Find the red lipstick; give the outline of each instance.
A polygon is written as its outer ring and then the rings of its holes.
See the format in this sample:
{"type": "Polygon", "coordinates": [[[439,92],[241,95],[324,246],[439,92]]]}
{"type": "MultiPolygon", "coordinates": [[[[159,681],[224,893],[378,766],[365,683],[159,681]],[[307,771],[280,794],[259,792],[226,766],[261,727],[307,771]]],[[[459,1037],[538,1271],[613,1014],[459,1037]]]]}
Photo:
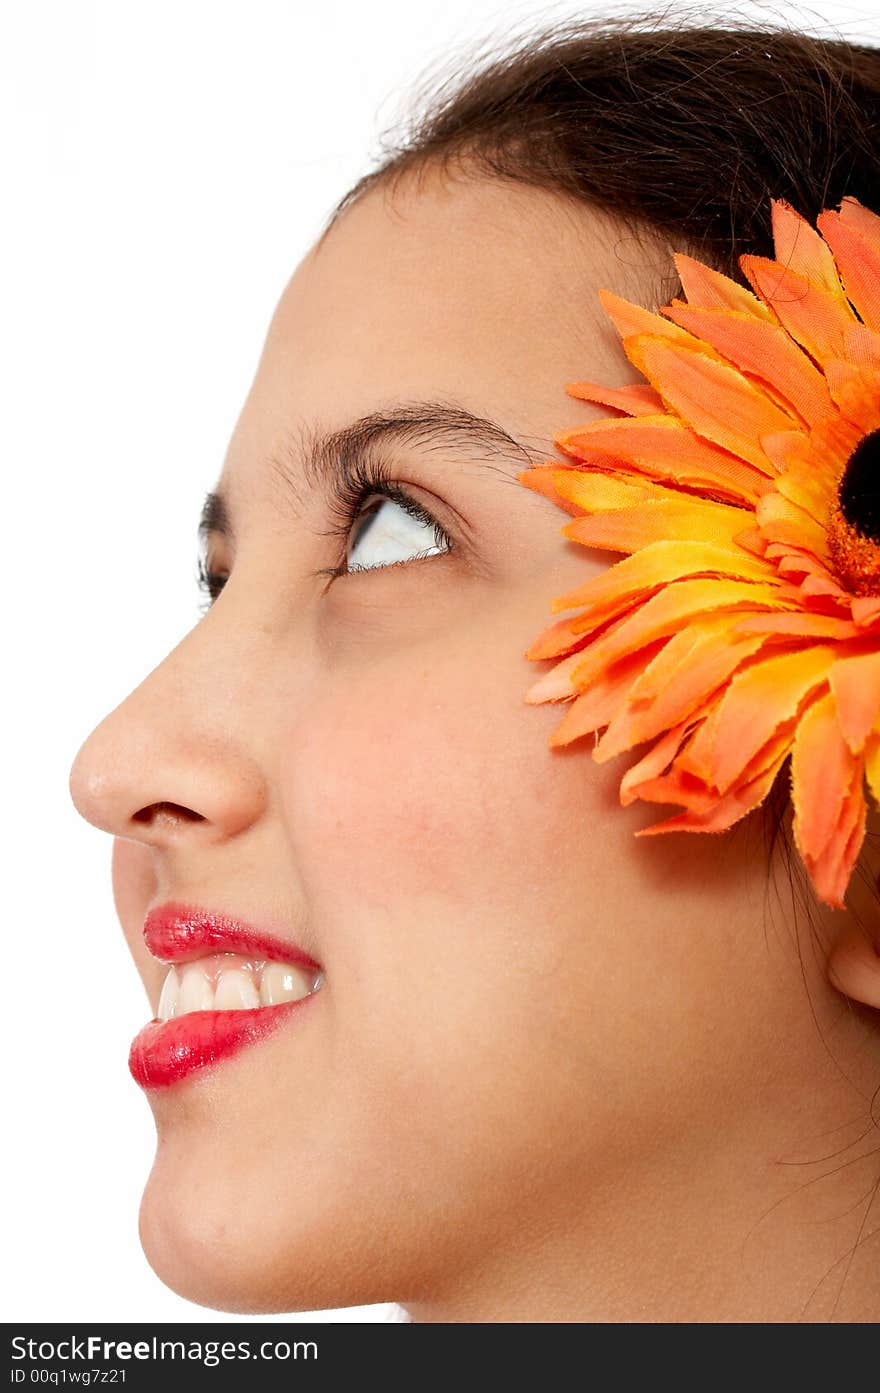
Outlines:
{"type": "MultiPolygon", "coordinates": [[[[244,1046],[264,1039],[312,999],[314,992],[300,999],[245,1009],[195,1010],[162,1021],[154,1017],[131,1042],[128,1064],[134,1080],[145,1089],[165,1087],[239,1052],[244,1046]]],[[[242,954],[253,960],[270,960],[293,964],[318,976],[322,968],[312,957],[280,936],[226,915],[169,902],[148,914],[142,931],[151,955],[166,963],[185,962],[223,952],[242,954]]]]}

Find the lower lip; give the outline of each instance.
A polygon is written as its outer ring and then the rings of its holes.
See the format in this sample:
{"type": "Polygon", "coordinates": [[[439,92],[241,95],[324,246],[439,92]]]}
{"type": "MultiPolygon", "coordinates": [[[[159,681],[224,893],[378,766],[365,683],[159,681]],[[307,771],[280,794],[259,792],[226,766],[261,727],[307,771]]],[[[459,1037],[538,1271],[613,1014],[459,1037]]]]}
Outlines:
{"type": "Polygon", "coordinates": [[[144,1089],[163,1088],[178,1082],[199,1070],[209,1068],[236,1054],[248,1045],[260,1041],[272,1033],[311,998],[305,997],[299,1000],[252,1009],[194,1011],[166,1021],[152,1020],[135,1036],[130,1048],[128,1064],[133,1078],[144,1089]]]}

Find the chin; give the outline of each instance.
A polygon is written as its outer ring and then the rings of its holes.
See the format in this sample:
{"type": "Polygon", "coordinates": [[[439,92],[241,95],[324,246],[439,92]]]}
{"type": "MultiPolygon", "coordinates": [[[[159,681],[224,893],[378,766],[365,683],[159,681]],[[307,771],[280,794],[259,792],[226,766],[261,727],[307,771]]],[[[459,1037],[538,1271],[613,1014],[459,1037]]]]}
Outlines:
{"type": "MultiPolygon", "coordinates": [[[[371,1243],[371,1252],[357,1251],[356,1238],[341,1212],[329,1214],[304,1195],[301,1203],[283,1208],[278,1201],[284,1190],[275,1195],[248,1193],[246,1171],[233,1186],[195,1175],[173,1147],[160,1145],[140,1203],[138,1231],[147,1262],[165,1286],[187,1300],[210,1309],[241,1314],[276,1314],[390,1302],[388,1270],[380,1271],[381,1244],[371,1243]]],[[[295,1196],[295,1182],[291,1182],[286,1195],[295,1196]]]]}

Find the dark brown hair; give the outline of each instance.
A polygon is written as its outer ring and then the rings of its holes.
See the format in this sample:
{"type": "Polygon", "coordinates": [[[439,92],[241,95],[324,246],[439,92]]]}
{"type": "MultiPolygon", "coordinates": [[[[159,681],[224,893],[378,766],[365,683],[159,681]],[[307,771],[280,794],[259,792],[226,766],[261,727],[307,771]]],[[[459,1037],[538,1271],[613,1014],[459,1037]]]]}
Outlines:
{"type": "Polygon", "coordinates": [[[684,248],[745,284],[738,267],[741,253],[772,255],[770,197],[783,197],[810,220],[848,194],[875,208],[880,200],[880,48],[774,28],[698,26],[651,14],[635,18],[571,22],[532,34],[487,63],[477,59],[422,93],[403,138],[383,137],[383,160],[347,192],[330,214],[328,226],[366,190],[428,165],[451,169],[455,164],[570,196],[614,216],[634,231],[647,226],[677,249],[684,248]]]}

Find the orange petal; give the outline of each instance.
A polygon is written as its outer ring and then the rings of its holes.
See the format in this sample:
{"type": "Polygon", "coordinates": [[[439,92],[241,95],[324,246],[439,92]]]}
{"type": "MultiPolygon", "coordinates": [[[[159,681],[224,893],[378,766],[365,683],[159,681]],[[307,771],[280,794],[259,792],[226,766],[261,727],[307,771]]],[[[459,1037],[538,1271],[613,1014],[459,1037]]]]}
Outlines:
{"type": "Polygon", "coordinates": [[[826,373],[831,393],[842,414],[857,427],[861,433],[868,434],[880,427],[880,373],[877,369],[864,367],[833,360],[826,365],[826,373]]]}
{"type": "Polygon", "coordinates": [[[696,723],[705,717],[712,705],[708,701],[690,718],[680,724],[657,741],[646,754],[626,771],[621,780],[619,795],[621,806],[628,806],[639,797],[639,788],[662,774],[674,758],[687,735],[696,723]]]}
{"type": "Polygon", "coordinates": [[[771,218],[774,243],[774,257],[776,261],[838,300],[843,299],[837,267],[830,248],[812,225],[784,199],[773,199],[771,203],[771,218]]]}
{"type": "Polygon", "coordinates": [[[876,625],[880,618],[880,597],[872,596],[852,598],[851,607],[854,622],[861,628],[867,629],[876,625]]]}
{"type": "Polygon", "coordinates": [[[737,370],[719,359],[710,358],[703,353],[644,334],[627,344],[629,355],[664,399],[699,435],[751,464],[769,476],[773,471],[760,444],[761,435],[793,427],[794,418],[771,403],[767,395],[754,386],[737,370]]]}
{"type": "Polygon", "coordinates": [[[766,656],[733,677],[711,722],[703,725],[683,756],[683,767],[724,793],[738,778],[749,761],[770,739],[778,728],[797,715],[800,704],[826,682],[829,669],[840,653],[839,647],[821,644],[786,653],[766,656]]]}
{"type": "Polygon", "coordinates": [[[875,803],[880,807],[880,731],[876,727],[867,738],[864,752],[865,774],[869,789],[875,803]]]}
{"type": "Polygon", "coordinates": [[[559,495],[556,485],[556,476],[566,472],[579,473],[579,470],[572,468],[566,471],[558,464],[547,464],[545,465],[535,465],[517,474],[518,481],[535,492],[541,494],[573,515],[579,515],[580,509],[559,495]]]}
{"type": "Polygon", "coordinates": [[[607,724],[629,689],[662,646],[662,641],[628,656],[606,668],[592,685],[571,704],[562,720],[552,733],[549,741],[551,748],[564,745],[607,724]]]}
{"type": "Polygon", "coordinates": [[[619,388],[613,388],[586,381],[580,381],[566,385],[565,391],[572,397],[612,407],[633,416],[655,414],[662,409],[662,401],[658,394],[648,384],[633,384],[619,388]]]}
{"type": "Polygon", "coordinates": [[[707,266],[684,253],[674,253],[673,258],[681,283],[688,301],[691,305],[708,308],[728,309],[774,324],[776,319],[759,298],[750,291],[722,273],[707,266]]]}
{"type": "Polygon", "coordinates": [[[880,332],[876,332],[862,325],[855,325],[846,331],[845,338],[846,355],[849,360],[860,366],[876,369],[880,369],[880,332]]]}
{"type": "Polygon", "coordinates": [[[810,859],[806,863],[814,887],[820,899],[835,908],[846,909],[845,894],[865,838],[867,811],[862,778],[860,770],[854,777],[852,785],[841,810],[836,831],[823,854],[814,862],[810,859]]]}
{"type": "Polygon", "coordinates": [[[830,560],[826,529],[802,508],[791,502],[779,490],[770,490],[757,501],[755,512],[757,523],[763,535],[768,541],[788,544],[812,551],[817,558],[826,562],[830,560]]]}
{"type": "Polygon", "coordinates": [[[653,659],[633,685],[621,707],[609,717],[608,726],[595,751],[597,762],[607,758],[652,738],[686,719],[720,687],[744,661],[758,651],[764,641],[763,635],[738,637],[731,633],[729,615],[718,625],[693,625],[673,636],[653,659]]]}
{"type": "Polygon", "coordinates": [[[845,356],[845,331],[857,321],[847,303],[776,261],[763,257],[746,254],[739,258],[743,272],[756,291],[773,310],[789,334],[809,352],[821,365],[826,359],[845,356]]]}
{"type": "Polygon", "coordinates": [[[759,381],[757,385],[768,384],[783,398],[787,406],[807,424],[813,424],[833,410],[833,403],[823,375],[780,325],[756,319],[749,314],[736,314],[727,310],[695,308],[677,300],[663,312],[683,327],[707,340],[736,368],[759,381]]]}
{"type": "Polygon", "coordinates": [[[656,541],[669,540],[706,542],[738,552],[734,538],[742,530],[745,513],[740,509],[679,495],[673,498],[663,498],[606,510],[594,516],[578,518],[562,527],[563,535],[584,545],[629,553],[656,541]]]}
{"type": "Polygon", "coordinates": [[[880,329],[880,238],[872,238],[840,214],[829,209],[819,215],[817,225],[833,252],[847,296],[866,325],[874,329],[880,329]]]}
{"type": "Polygon", "coordinates": [[[845,890],[864,835],[866,808],[863,791],[863,761],[852,754],[842,735],[836,712],[833,694],[829,692],[810,706],[799,723],[792,751],[792,802],[794,809],[793,830],[796,844],[820,898],[843,909],[845,890]]]}
{"type": "Polygon", "coordinates": [[[688,806],[686,811],[660,823],[638,830],[636,836],[653,835],[675,831],[708,832],[723,832],[756,808],[768,794],[778,773],[789,753],[789,746],[787,738],[772,741],[772,756],[749,780],[738,783],[721,796],[699,787],[699,781],[693,781],[693,792],[689,787],[686,776],[682,774],[677,793],[673,783],[665,791],[658,780],[654,788],[644,785],[642,795],[647,801],[666,802],[685,802],[688,806]]]}
{"type": "Polygon", "coordinates": [[[798,723],[793,743],[791,773],[795,841],[804,860],[818,858],[825,850],[835,831],[844,800],[851,786],[857,761],[844,739],[836,713],[834,694],[830,691],[809,705],[798,723]]]}
{"type": "Polygon", "coordinates": [[[648,333],[665,337],[672,341],[684,344],[693,344],[692,336],[658,314],[654,313],[603,288],[598,293],[602,305],[623,341],[634,334],[648,333]]]}
{"type": "Polygon", "coordinates": [[[738,633],[752,633],[775,634],[808,638],[826,638],[838,640],[854,639],[860,637],[860,631],[854,623],[834,616],[812,613],[805,610],[792,613],[756,615],[737,621],[733,629],[738,633]]]}
{"type": "Polygon", "coordinates": [[[782,608],[787,601],[777,599],[778,589],[741,582],[706,579],[682,581],[669,585],[634,608],[611,630],[597,639],[580,654],[581,663],[573,666],[572,681],[579,688],[587,687],[606,664],[658,638],[675,632],[693,619],[728,609],[737,612],[741,609],[782,608]]]}
{"type": "Polygon", "coordinates": [[[600,613],[607,613],[639,595],[680,578],[703,572],[770,582],[776,578],[774,569],[763,560],[741,549],[691,541],[657,541],[650,544],[589,579],[586,583],[553,599],[551,605],[553,612],[580,605],[589,619],[600,613]]]}
{"type": "Polygon", "coordinates": [[[841,659],[832,666],[829,675],[830,688],[835,700],[837,716],[843,737],[853,755],[861,754],[869,734],[880,716],[880,652],[869,652],[864,654],[841,659]]]}
{"type": "Polygon", "coordinates": [[[727,501],[752,505],[756,501],[773,471],[768,464],[763,474],[743,461],[704,440],[686,425],[668,414],[649,417],[602,420],[564,431],[554,437],[554,443],[562,452],[590,462],[597,454],[616,457],[631,464],[649,478],[671,481],[682,486],[719,493],[727,501]]]}

